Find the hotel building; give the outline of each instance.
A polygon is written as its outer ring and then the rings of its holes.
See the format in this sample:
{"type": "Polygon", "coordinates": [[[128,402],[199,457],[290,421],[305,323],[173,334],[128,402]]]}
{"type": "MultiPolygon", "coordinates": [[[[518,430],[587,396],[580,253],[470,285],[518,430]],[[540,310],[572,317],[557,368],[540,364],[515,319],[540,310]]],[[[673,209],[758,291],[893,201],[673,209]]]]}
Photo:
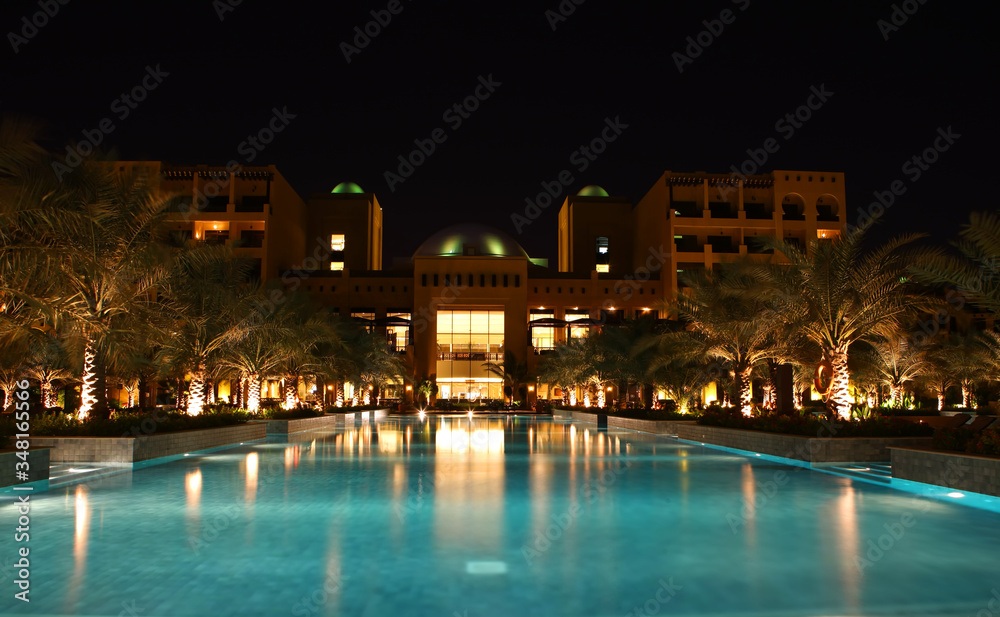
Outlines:
{"type": "MultiPolygon", "coordinates": [[[[438,399],[502,398],[502,379],[485,371],[484,362],[502,361],[507,351],[533,371],[542,355],[556,344],[634,316],[661,316],[661,305],[678,291],[678,272],[707,268],[745,255],[767,257],[758,241],[776,236],[803,245],[812,238],[835,238],[845,227],[845,189],[843,173],[778,170],[768,174],[735,178],[728,174],[665,172],[636,204],[591,185],[566,198],[558,212],[557,265],[531,258],[512,237],[498,230],[472,223],[449,226],[427,238],[403,265],[383,268],[383,212],[375,195],[350,182],[337,185],[332,192],[301,199],[274,167],[246,167],[234,173],[218,166],[175,167],[160,163],[138,163],[161,175],[166,189],[192,196],[169,219],[169,228],[204,242],[238,242],[238,251],[257,262],[262,278],[283,280],[286,286],[305,290],[322,304],[364,324],[406,358],[408,385],[431,379],[438,385],[438,399]]],[[[554,397],[542,383],[526,397],[554,397]]],[[[402,383],[386,396],[405,396],[402,383]]]]}

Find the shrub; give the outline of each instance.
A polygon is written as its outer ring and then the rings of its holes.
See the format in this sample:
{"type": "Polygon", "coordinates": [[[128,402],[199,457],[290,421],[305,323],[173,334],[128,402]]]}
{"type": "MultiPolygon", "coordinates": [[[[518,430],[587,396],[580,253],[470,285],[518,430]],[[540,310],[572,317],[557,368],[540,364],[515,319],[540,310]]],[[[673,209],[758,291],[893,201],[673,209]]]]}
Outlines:
{"type": "Polygon", "coordinates": [[[288,410],[274,407],[260,409],[257,414],[252,414],[252,419],[260,420],[267,419],[281,420],[284,419],[297,419],[317,417],[324,415],[324,411],[318,410],[312,407],[303,405],[288,410]]]}
{"type": "MultiPolygon", "coordinates": [[[[117,412],[110,419],[95,418],[79,421],[73,416],[65,414],[39,416],[34,414],[30,420],[30,435],[35,436],[86,436],[109,437],[134,436],[235,425],[246,423],[250,416],[243,410],[208,411],[198,416],[190,416],[184,413],[156,410],[148,413],[127,413],[117,412]]],[[[13,419],[0,420],[0,437],[6,438],[14,435],[15,428],[13,419]]]]}
{"type": "Polygon", "coordinates": [[[757,417],[745,417],[734,408],[722,408],[712,405],[698,419],[699,424],[719,427],[815,437],[903,437],[930,436],[933,432],[933,428],[927,425],[896,418],[876,417],[848,422],[836,422],[832,424],[810,416],[794,416],[772,415],[757,417]]]}
{"type": "Polygon", "coordinates": [[[965,428],[939,429],[935,434],[933,444],[934,449],[990,456],[1000,456],[1000,430],[994,429],[975,432],[965,428]]]}

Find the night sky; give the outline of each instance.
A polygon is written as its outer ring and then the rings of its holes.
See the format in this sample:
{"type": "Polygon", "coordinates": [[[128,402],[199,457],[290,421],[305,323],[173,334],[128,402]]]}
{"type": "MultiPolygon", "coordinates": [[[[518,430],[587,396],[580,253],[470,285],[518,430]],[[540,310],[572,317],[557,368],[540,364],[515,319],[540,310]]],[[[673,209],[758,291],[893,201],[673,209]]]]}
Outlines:
{"type": "Polygon", "coordinates": [[[26,114],[46,123],[50,147],[62,149],[109,118],[115,129],[101,143],[124,159],[164,160],[178,164],[274,164],[304,198],[348,179],[377,194],[385,213],[386,263],[409,254],[435,229],[461,220],[491,224],[514,235],[533,256],[555,258],[557,210],[564,196],[592,183],[638,202],[664,170],[728,172],[771,137],[781,146],[759,168],[843,171],[847,179],[849,223],[896,179],[907,189],[887,211],[877,237],[908,231],[932,231],[941,241],[954,236],[972,209],[992,209],[997,127],[995,94],[997,4],[937,0],[863,3],[743,0],[631,2],[551,0],[534,3],[389,1],[312,3],[223,0],[127,3],[42,0],[59,8],[36,32],[21,21],[42,11],[38,1],[4,0],[0,12],[4,43],[0,53],[0,112],[26,114]],[[575,179],[537,220],[517,233],[510,217],[567,169],[575,179]],[[402,182],[387,178],[412,151],[436,134],[442,143],[402,182]],[[261,151],[246,141],[272,121],[275,108],[295,116],[261,151]],[[905,163],[934,144],[940,128],[958,134],[925,170],[905,163]],[[577,150],[600,136],[608,120],[626,126],[593,161],[577,150]],[[782,118],[808,101],[813,88],[831,93],[797,128],[782,118]],[[120,100],[159,67],[159,77],[140,103],[120,100]],[[472,113],[452,109],[492,80],[472,113]],[[354,42],[366,28],[377,36],[354,42]],[[373,11],[389,24],[375,28],[373,11]]]}

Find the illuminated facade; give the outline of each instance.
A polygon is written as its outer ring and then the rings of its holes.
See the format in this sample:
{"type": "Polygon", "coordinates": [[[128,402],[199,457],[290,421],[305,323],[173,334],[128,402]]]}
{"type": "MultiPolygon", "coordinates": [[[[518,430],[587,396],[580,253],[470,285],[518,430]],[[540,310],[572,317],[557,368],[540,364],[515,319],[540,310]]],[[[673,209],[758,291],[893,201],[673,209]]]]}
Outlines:
{"type": "MultiPolygon", "coordinates": [[[[441,397],[466,400],[503,397],[502,379],[484,368],[484,362],[502,362],[508,352],[534,371],[541,356],[557,344],[633,316],[659,315],[659,308],[678,291],[678,272],[708,268],[744,255],[769,258],[758,243],[762,237],[779,237],[804,245],[810,238],[833,238],[843,232],[846,218],[844,175],[840,173],[787,171],[738,178],[728,174],[665,172],[636,204],[592,184],[565,199],[558,213],[557,266],[551,269],[545,260],[531,259],[516,241],[503,232],[477,224],[453,225],[429,237],[403,266],[383,268],[383,212],[375,195],[350,182],[338,184],[331,193],[301,199],[273,166],[235,169],[142,162],[121,165],[144,166],[161,175],[164,188],[187,196],[179,210],[169,215],[167,227],[199,241],[233,243],[241,254],[256,261],[263,279],[281,279],[287,288],[304,290],[324,305],[363,324],[407,359],[409,385],[434,379],[441,397]]],[[[543,383],[513,394],[515,398],[556,397],[543,383]]],[[[404,396],[401,384],[385,396],[404,396]]]]}
{"type": "MultiPolygon", "coordinates": [[[[678,272],[708,267],[746,255],[768,257],[756,239],[777,236],[804,245],[811,238],[835,238],[844,228],[845,195],[843,173],[776,171],[769,174],[736,179],[726,174],[664,174],[637,204],[590,185],[565,200],[558,214],[557,268],[551,270],[544,260],[531,259],[520,245],[505,233],[477,224],[453,225],[429,237],[406,264],[389,269],[343,266],[287,273],[286,285],[304,288],[324,305],[335,308],[341,315],[359,317],[406,356],[410,381],[436,380],[440,398],[467,400],[502,397],[502,379],[484,368],[486,362],[502,362],[508,352],[533,370],[544,353],[570,338],[584,338],[593,330],[634,316],[661,315],[658,308],[677,291],[678,272]]],[[[343,203],[339,208],[356,210],[350,217],[357,226],[338,241],[360,243],[359,251],[374,252],[374,238],[381,235],[381,211],[372,215],[373,194],[355,204],[343,203]]],[[[557,397],[542,383],[514,394],[516,398],[557,397]]],[[[324,200],[311,198],[307,208],[320,207],[324,200]]]]}

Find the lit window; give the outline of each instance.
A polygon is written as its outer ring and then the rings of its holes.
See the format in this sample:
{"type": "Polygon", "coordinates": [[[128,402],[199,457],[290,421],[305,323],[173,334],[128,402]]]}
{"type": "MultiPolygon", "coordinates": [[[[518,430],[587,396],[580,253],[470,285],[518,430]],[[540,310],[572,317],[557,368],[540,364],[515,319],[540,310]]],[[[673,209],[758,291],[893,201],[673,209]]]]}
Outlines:
{"type": "Polygon", "coordinates": [[[596,271],[599,273],[609,273],[609,264],[597,264],[596,267],[596,271]]]}
{"type": "Polygon", "coordinates": [[[338,262],[331,262],[330,265],[330,270],[335,271],[342,271],[344,268],[344,262],[340,261],[336,261],[338,262]]]}
{"type": "Polygon", "coordinates": [[[598,254],[607,254],[609,249],[609,239],[606,237],[598,237],[596,241],[597,249],[598,254]]]}
{"type": "Polygon", "coordinates": [[[343,251],[345,247],[345,234],[331,234],[331,251],[343,251]]]}

